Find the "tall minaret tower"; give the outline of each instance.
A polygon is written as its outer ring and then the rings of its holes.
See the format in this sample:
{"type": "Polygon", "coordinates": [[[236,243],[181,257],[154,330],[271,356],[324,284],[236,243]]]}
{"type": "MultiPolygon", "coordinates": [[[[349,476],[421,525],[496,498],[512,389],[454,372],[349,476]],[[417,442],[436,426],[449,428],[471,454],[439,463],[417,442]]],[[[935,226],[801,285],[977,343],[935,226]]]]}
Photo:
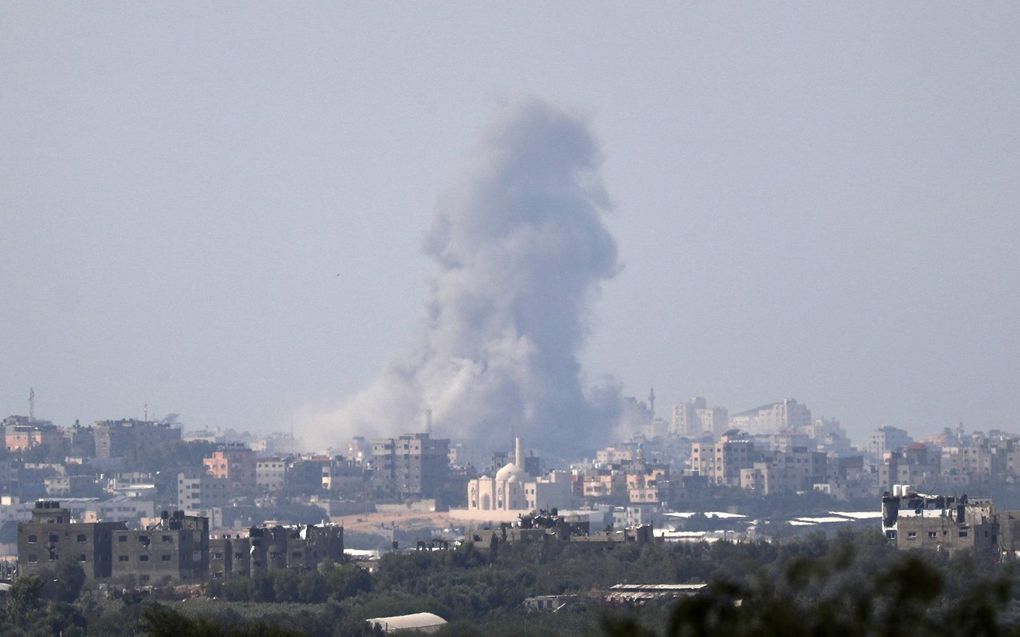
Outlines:
{"type": "Polygon", "coordinates": [[[654,422],[655,416],[655,398],[654,387],[652,387],[649,394],[648,399],[649,407],[651,414],[650,420],[654,422]]]}
{"type": "Polygon", "coordinates": [[[523,469],[524,459],[522,443],[520,436],[515,437],[515,449],[514,464],[519,468],[523,469]]]}

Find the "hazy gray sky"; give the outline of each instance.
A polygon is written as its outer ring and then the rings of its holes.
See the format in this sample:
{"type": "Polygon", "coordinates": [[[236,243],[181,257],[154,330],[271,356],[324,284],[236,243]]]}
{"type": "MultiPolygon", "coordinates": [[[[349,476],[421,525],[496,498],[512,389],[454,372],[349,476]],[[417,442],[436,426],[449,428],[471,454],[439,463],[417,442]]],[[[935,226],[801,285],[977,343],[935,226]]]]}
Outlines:
{"type": "Polygon", "coordinates": [[[583,363],[589,375],[611,374],[640,396],[654,383],[661,407],[696,394],[736,411],[793,395],[818,414],[840,418],[856,435],[883,422],[931,431],[963,420],[970,428],[1016,427],[1020,397],[1020,208],[1020,5],[1014,3],[738,4],[444,3],[412,4],[6,3],[0,13],[0,414],[26,413],[29,385],[37,390],[37,414],[58,422],[141,415],[144,402],[156,413],[179,412],[191,427],[287,428],[296,412],[333,409],[375,377],[394,352],[406,349],[423,312],[428,264],[421,247],[438,198],[447,192],[490,117],[508,100],[531,95],[584,114],[602,147],[604,182],[616,206],[608,222],[625,269],[602,287],[583,363]]]}

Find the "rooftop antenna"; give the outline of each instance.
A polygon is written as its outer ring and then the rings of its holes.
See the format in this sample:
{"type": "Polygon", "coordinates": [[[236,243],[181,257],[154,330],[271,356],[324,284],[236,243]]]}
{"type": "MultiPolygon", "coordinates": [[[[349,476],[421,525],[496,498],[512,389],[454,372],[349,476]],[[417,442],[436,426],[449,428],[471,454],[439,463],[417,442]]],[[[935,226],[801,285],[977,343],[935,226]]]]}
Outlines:
{"type": "Polygon", "coordinates": [[[426,417],[426,433],[431,435],[432,431],[432,409],[428,408],[425,413],[426,417]]]}
{"type": "Polygon", "coordinates": [[[143,420],[147,422],[148,420],[148,405],[146,401],[143,408],[144,410],[144,415],[143,420]]]}
{"type": "Polygon", "coordinates": [[[35,421],[35,396],[34,387],[30,387],[29,396],[29,416],[30,420],[35,421]]]}

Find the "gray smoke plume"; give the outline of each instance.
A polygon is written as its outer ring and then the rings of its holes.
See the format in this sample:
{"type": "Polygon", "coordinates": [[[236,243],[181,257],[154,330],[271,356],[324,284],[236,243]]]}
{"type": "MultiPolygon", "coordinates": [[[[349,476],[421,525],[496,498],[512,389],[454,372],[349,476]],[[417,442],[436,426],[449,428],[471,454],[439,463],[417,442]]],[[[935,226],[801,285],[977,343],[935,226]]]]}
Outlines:
{"type": "Polygon", "coordinates": [[[609,205],[597,171],[601,159],[596,144],[582,120],[534,100],[514,107],[493,126],[475,156],[460,187],[441,201],[424,248],[437,267],[430,281],[426,323],[419,348],[406,357],[395,361],[378,379],[328,419],[348,433],[395,434],[422,429],[425,411],[431,409],[434,432],[467,440],[504,444],[513,429],[532,446],[545,450],[578,449],[597,444],[614,424],[618,400],[613,388],[585,392],[577,355],[586,337],[588,307],[602,280],[612,277],[617,269],[617,248],[601,217],[609,205]]]}

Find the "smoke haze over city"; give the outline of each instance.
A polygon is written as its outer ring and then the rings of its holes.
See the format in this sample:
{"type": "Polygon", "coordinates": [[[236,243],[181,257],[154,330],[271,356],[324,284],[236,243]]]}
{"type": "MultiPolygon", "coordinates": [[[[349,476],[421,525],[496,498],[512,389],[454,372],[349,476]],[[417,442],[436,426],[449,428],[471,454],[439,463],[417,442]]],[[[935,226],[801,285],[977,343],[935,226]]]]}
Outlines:
{"type": "Polygon", "coordinates": [[[347,436],[370,433],[398,434],[421,426],[429,413],[433,431],[456,438],[491,444],[516,432],[537,446],[564,449],[569,444],[592,445],[605,438],[614,422],[619,398],[614,387],[602,387],[594,400],[586,396],[577,354],[586,337],[589,306],[602,280],[612,277],[617,269],[617,248],[601,217],[610,204],[597,171],[602,158],[583,120],[538,101],[529,100],[507,108],[476,150],[460,186],[441,200],[424,248],[436,268],[429,284],[428,315],[418,343],[411,352],[397,358],[376,381],[336,413],[322,418],[319,429],[333,425],[347,436]]]}
{"type": "Polygon", "coordinates": [[[607,431],[598,389],[644,397],[654,385],[659,414],[696,395],[735,412],[794,396],[817,414],[839,419],[855,439],[884,423],[932,433],[963,420],[968,428],[1009,427],[1018,411],[1020,270],[1015,264],[1020,136],[1019,22],[1014,2],[922,9],[909,5],[864,2],[838,6],[704,5],[492,7],[466,4],[258,6],[242,12],[221,4],[65,6],[7,2],[0,12],[0,300],[7,309],[0,334],[0,413],[24,413],[33,386],[37,415],[60,424],[176,412],[185,426],[287,431],[313,421],[324,435],[383,415],[419,428],[431,407],[436,431],[482,435],[496,427],[549,438],[607,431]],[[550,209],[499,186],[533,179],[539,168],[558,192],[574,215],[522,247],[477,222],[500,221],[525,235],[541,223],[502,214],[550,209]],[[496,113],[506,134],[519,121],[514,141],[485,130],[496,113]],[[527,132],[559,131],[532,146],[527,132]],[[514,151],[536,167],[512,166],[514,151]],[[524,409],[494,420],[493,411],[524,409]],[[608,215],[600,183],[613,201],[608,215]]]}

